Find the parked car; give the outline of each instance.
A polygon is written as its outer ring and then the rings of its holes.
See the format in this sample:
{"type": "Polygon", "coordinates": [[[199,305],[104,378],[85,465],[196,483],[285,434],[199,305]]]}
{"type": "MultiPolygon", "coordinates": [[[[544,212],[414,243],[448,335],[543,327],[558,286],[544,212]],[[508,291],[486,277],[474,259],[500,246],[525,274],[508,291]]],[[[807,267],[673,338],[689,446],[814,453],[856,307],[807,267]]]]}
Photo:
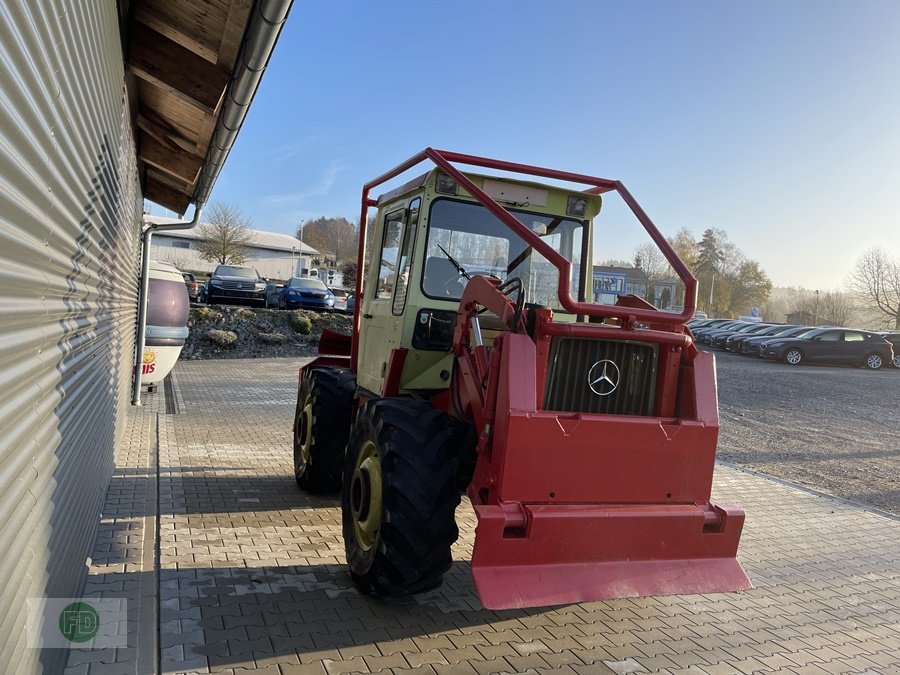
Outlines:
{"type": "Polygon", "coordinates": [[[335,300],[334,305],[334,310],[342,313],[346,313],[347,306],[348,294],[345,290],[330,288],[335,300]]]}
{"type": "Polygon", "coordinates": [[[714,348],[726,348],[726,341],[730,338],[737,336],[752,335],[760,332],[771,326],[771,324],[756,323],[752,323],[733,331],[719,332],[710,343],[714,348]]]}
{"type": "Polygon", "coordinates": [[[284,288],[284,284],[270,282],[266,284],[265,307],[270,308],[279,308],[281,305],[281,298],[284,288]]]}
{"type": "Polygon", "coordinates": [[[208,279],[200,284],[198,291],[198,303],[204,303],[208,302],[207,297],[208,293],[209,281],[208,279]]]}
{"type": "Polygon", "coordinates": [[[718,330],[737,322],[735,320],[725,319],[713,319],[711,320],[705,320],[701,322],[701,325],[691,326],[691,331],[696,342],[700,343],[702,337],[705,332],[718,330]]]}
{"type": "Polygon", "coordinates": [[[193,302],[198,302],[201,284],[197,282],[193,274],[187,273],[182,273],[186,287],[187,287],[189,300],[193,302]]]}
{"type": "Polygon", "coordinates": [[[335,302],[333,294],[321,280],[306,278],[292,277],[285,285],[281,298],[281,306],[286,309],[301,308],[311,309],[329,312],[333,311],[335,302]]]}
{"type": "Polygon", "coordinates": [[[769,335],[757,336],[751,336],[743,339],[740,345],[739,353],[747,355],[762,356],[762,351],[764,351],[764,345],[771,341],[781,338],[801,337],[816,328],[807,326],[790,326],[781,328],[785,329],[769,335]]]}
{"type": "Polygon", "coordinates": [[[695,332],[696,339],[702,344],[708,345],[720,334],[729,334],[749,326],[754,325],[747,322],[737,320],[734,320],[715,326],[703,328],[695,332]]]}
{"type": "Polygon", "coordinates": [[[883,337],[893,346],[894,357],[892,363],[895,368],[900,368],[900,333],[896,332],[892,332],[890,333],[882,333],[883,337]]]}
{"type": "Polygon", "coordinates": [[[693,330],[711,325],[716,321],[725,321],[720,319],[704,319],[694,318],[687,322],[686,325],[693,330]]]}
{"type": "Polygon", "coordinates": [[[352,292],[348,294],[346,304],[345,313],[349,314],[353,314],[355,310],[355,294],[352,292]]]}
{"type": "Polygon", "coordinates": [[[810,362],[817,362],[863,366],[870,369],[878,369],[894,360],[893,345],[882,335],[861,330],[837,328],[818,328],[807,333],[802,337],[780,338],[766,343],[764,357],[780,360],[792,365],[810,362]]]}
{"type": "Polygon", "coordinates": [[[765,337],[783,333],[785,330],[796,327],[796,325],[774,324],[764,324],[764,327],[756,331],[739,332],[728,337],[725,342],[725,350],[740,354],[743,345],[746,341],[758,337],[765,337]]]}
{"type": "Polygon", "coordinates": [[[218,265],[210,278],[207,290],[207,302],[211,304],[217,303],[230,302],[255,306],[265,306],[266,294],[266,283],[254,268],[234,265],[218,265]]]}

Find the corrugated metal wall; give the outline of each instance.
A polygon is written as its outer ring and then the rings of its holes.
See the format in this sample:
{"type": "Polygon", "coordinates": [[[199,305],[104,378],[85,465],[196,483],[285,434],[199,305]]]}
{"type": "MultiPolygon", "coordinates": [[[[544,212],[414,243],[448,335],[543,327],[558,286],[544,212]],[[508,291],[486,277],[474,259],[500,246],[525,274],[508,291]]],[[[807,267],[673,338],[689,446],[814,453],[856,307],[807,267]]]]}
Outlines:
{"type": "Polygon", "coordinates": [[[140,197],[126,96],[117,9],[114,0],[27,1],[0,0],[0,331],[0,671],[14,673],[57,670],[67,654],[62,650],[41,652],[27,649],[25,600],[30,597],[72,597],[80,592],[102,497],[112,471],[112,452],[121,432],[128,399],[137,291],[140,197]]]}

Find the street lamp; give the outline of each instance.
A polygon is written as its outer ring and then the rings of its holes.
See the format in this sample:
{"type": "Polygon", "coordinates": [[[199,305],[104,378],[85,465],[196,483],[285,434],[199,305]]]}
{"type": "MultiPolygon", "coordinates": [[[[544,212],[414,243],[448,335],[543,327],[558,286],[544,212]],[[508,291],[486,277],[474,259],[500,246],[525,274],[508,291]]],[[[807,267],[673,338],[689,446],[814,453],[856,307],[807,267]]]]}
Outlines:
{"type": "Polygon", "coordinates": [[[294,275],[296,271],[296,261],[295,259],[296,247],[292,246],[291,250],[292,254],[292,267],[291,276],[295,276],[294,275]]]}
{"type": "Polygon", "coordinates": [[[814,321],[814,325],[818,325],[818,311],[819,295],[820,291],[818,289],[814,291],[815,295],[815,300],[814,321]]]}

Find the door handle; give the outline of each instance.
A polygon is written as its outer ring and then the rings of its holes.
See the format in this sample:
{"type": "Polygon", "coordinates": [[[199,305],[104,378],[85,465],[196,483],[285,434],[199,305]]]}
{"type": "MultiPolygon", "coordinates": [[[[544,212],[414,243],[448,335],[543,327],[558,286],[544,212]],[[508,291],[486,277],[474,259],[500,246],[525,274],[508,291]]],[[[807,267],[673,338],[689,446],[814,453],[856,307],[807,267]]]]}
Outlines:
{"type": "Polygon", "coordinates": [[[365,319],[370,319],[374,318],[373,315],[366,313],[365,313],[361,316],[365,319]]]}

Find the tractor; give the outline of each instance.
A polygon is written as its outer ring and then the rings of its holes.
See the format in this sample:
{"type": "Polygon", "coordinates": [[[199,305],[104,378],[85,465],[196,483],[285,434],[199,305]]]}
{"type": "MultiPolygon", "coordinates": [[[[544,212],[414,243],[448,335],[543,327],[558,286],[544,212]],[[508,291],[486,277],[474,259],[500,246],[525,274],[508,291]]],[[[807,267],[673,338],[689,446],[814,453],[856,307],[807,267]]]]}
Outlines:
{"type": "Polygon", "coordinates": [[[685,325],[696,308],[696,280],[620,181],[428,148],[363,186],[360,224],[377,208],[369,249],[364,225],[360,230],[352,335],[323,331],[317,358],[300,370],[294,430],[294,469],[299,488],[314,493],[341,491],[343,536],[350,575],[361,592],[384,596],[418,593],[437,587],[452,564],[451,547],[459,535],[455,515],[465,492],[478,519],[470,569],[482,604],[489,609],[518,608],[624,597],[738,591],[751,586],[736,557],[744,516],[743,510],[710,502],[718,432],[718,415],[714,356],[697,350],[685,325]],[[634,294],[618,293],[612,303],[596,302],[593,287],[594,220],[600,212],[603,193],[618,192],[678,275],[685,291],[683,312],[662,311],[634,294]],[[432,164],[427,172],[373,198],[372,191],[423,162],[432,164]],[[461,171],[460,165],[503,172],[502,176],[461,171]]]}

